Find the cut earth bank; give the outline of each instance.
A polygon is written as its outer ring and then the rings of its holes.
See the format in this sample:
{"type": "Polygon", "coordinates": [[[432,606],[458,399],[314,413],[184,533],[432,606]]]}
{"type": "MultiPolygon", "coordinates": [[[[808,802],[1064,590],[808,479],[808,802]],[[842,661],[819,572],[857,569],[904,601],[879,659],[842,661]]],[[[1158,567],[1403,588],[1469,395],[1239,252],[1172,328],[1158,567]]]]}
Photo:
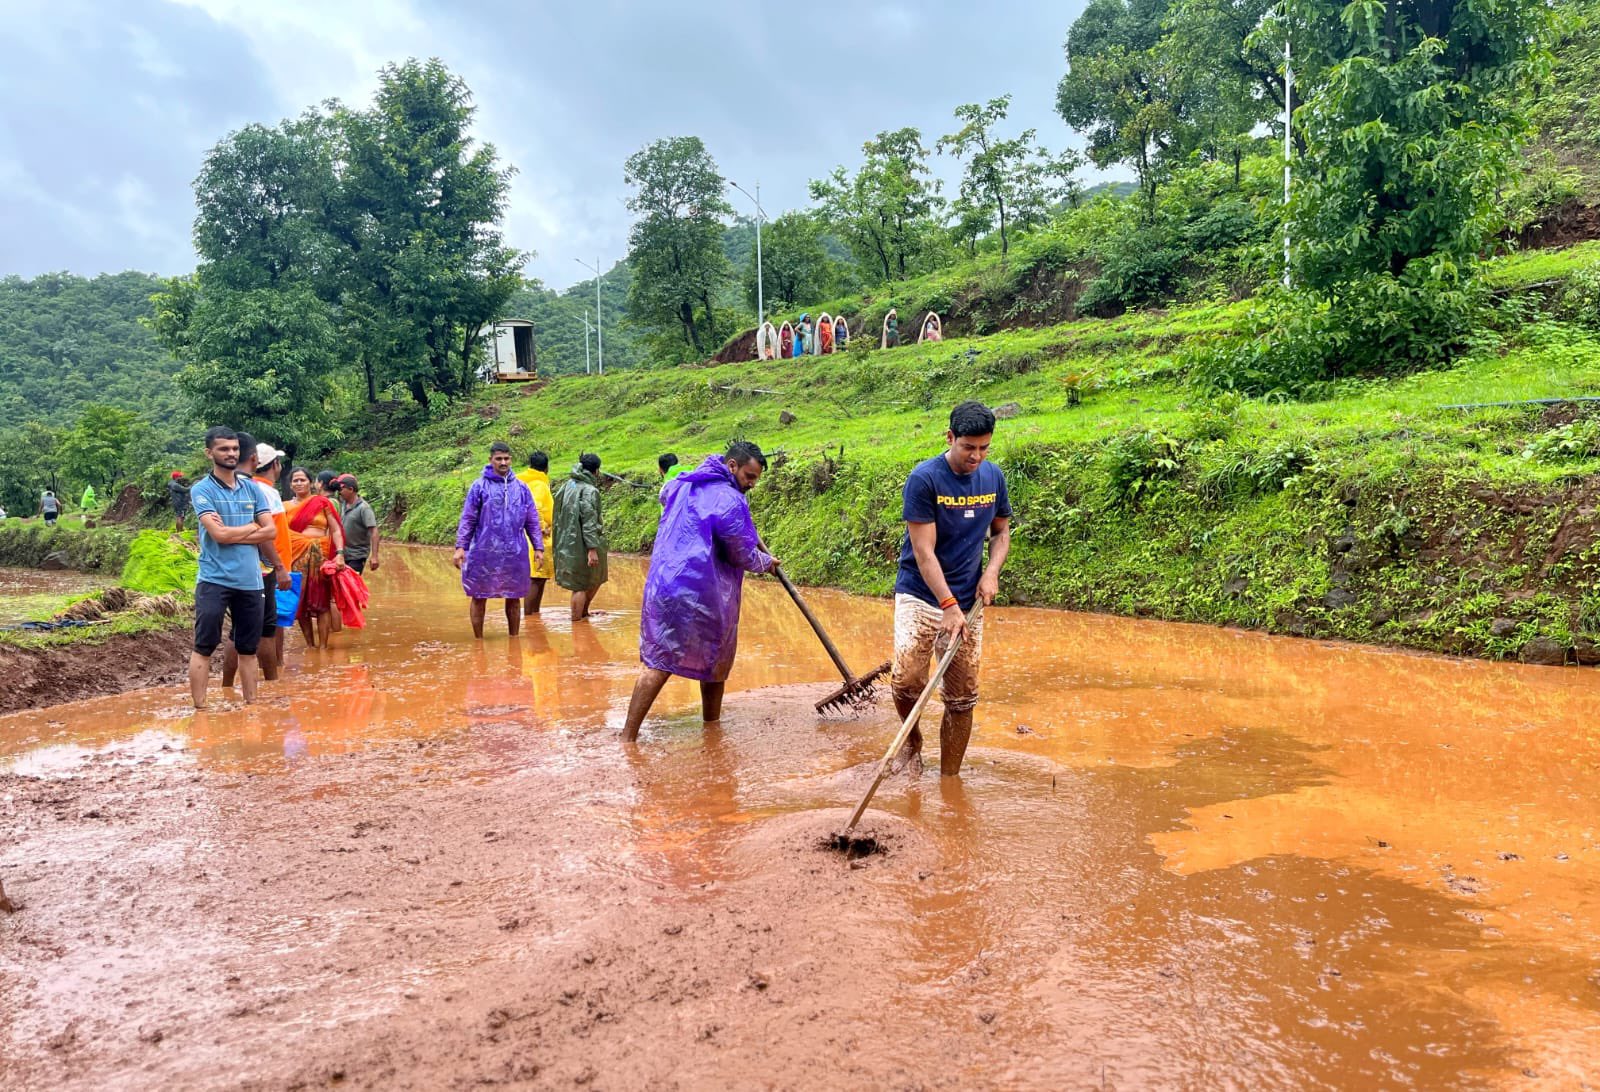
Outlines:
{"type": "Polygon", "coordinates": [[[0,714],[180,681],[191,643],[194,560],[186,543],[162,532],[138,532],[122,527],[52,528],[10,519],[0,526],[0,591],[25,590],[31,594],[8,596],[8,608],[0,617],[0,714]],[[76,574],[91,574],[87,582],[76,574]]]}

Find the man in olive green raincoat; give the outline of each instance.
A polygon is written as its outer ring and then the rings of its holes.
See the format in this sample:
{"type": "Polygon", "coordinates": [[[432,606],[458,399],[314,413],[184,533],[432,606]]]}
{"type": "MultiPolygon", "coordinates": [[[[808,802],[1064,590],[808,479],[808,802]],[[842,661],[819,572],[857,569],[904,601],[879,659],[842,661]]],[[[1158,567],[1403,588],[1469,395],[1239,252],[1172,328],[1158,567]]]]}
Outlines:
{"type": "Polygon", "coordinates": [[[554,536],[555,577],[557,584],[571,592],[571,619],[576,621],[587,617],[596,592],[607,579],[607,546],[601,513],[601,499],[597,477],[602,462],[596,454],[584,453],[566,481],[554,495],[554,536]]]}

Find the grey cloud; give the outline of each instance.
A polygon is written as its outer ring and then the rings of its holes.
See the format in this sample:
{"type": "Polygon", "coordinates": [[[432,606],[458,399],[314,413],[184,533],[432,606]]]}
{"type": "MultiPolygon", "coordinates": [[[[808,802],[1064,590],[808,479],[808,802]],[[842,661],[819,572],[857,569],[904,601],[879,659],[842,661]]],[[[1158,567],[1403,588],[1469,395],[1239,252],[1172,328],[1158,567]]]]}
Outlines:
{"type": "MultiPolygon", "coordinates": [[[[414,56],[439,56],[471,85],[480,109],[479,131],[519,170],[506,227],[511,244],[538,252],[528,271],[559,287],[587,276],[572,259],[621,258],[631,217],[621,205],[623,159],[653,138],[689,134],[702,136],[726,175],[750,187],[759,178],[768,214],[808,204],[807,180],[858,161],[860,144],[879,130],[917,125],[931,141],[951,127],[954,106],[1012,92],[1015,127],[1035,127],[1048,147],[1073,142],[1053,110],[1054,89],[1064,67],[1061,42],[1084,0],[1061,4],[935,0],[914,4],[828,0],[798,9],[777,3],[692,0],[676,4],[495,0],[467,4],[417,0],[418,29],[383,41],[414,56]]],[[[68,3],[16,38],[15,62],[0,74],[0,181],[13,198],[0,207],[0,273],[65,268],[87,273],[133,267],[173,273],[190,267],[191,183],[204,150],[241,123],[278,121],[316,102],[325,91],[274,87],[257,44],[191,10],[141,0],[121,6],[112,19],[68,3]]],[[[946,161],[937,169],[953,180],[956,167],[946,161]]]]}

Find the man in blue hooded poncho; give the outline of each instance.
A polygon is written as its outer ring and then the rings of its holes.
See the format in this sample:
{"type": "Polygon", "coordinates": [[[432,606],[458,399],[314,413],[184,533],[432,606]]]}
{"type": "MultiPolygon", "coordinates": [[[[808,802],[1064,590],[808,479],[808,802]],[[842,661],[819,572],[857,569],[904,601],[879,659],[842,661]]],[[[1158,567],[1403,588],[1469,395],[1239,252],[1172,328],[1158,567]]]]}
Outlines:
{"type": "Polygon", "coordinates": [[[675,675],[700,681],[704,722],[719,722],[725,682],[735,658],[744,573],[772,571],[778,561],[764,550],[745,497],[768,465],[756,444],[736,440],[724,456],[708,455],[698,468],[668,481],[660,493],[663,507],[643,597],[640,645],[641,672],[632,696],[622,737],[635,740],[644,719],[669,677],[675,675]]]}

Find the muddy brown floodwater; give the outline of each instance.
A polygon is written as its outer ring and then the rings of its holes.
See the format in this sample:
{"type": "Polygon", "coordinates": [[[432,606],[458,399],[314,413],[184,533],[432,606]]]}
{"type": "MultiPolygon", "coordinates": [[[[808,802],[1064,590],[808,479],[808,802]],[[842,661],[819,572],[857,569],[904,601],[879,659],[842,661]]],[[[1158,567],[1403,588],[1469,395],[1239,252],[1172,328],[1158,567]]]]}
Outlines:
{"type": "MultiPolygon", "coordinates": [[[[475,648],[447,553],[386,549],[369,630],[341,635],[332,651],[292,654],[288,676],[251,709],[220,705],[196,717],[175,690],[137,692],[0,718],[0,880],[22,911],[0,920],[0,1085],[9,1088],[765,1088],[1592,1088],[1600,1071],[1600,684],[1586,672],[1461,661],[1191,627],[1017,608],[991,613],[975,741],[961,780],[890,778],[864,824],[888,851],[853,863],[817,847],[856,800],[894,726],[889,712],[820,720],[809,705],[839,681],[780,588],[754,580],[722,729],[702,734],[691,684],[671,683],[636,749],[616,739],[634,673],[641,565],[618,561],[594,625],[569,625],[561,600],[515,642],[496,629],[475,648]]],[[[817,591],[814,605],[858,667],[888,655],[890,604],[817,591]]]]}

